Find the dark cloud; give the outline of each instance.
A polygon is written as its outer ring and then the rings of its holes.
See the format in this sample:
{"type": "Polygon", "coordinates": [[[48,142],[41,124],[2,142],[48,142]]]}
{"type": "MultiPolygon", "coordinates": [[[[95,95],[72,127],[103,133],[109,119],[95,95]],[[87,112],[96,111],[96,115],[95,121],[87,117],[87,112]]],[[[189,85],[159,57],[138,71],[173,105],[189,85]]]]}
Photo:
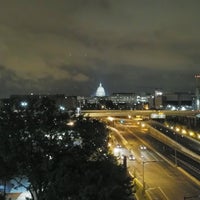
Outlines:
{"type": "Polygon", "coordinates": [[[0,14],[0,70],[1,96],[6,96],[15,93],[64,93],[68,95],[91,95],[101,81],[109,93],[118,92],[152,91],[156,88],[173,91],[189,91],[194,90],[194,74],[199,73],[200,57],[199,51],[200,45],[200,29],[199,22],[200,14],[199,10],[200,0],[176,0],[136,1],[128,0],[124,1],[112,0],[43,0],[25,0],[11,1],[1,1],[0,14]]]}
{"type": "MultiPolygon", "coordinates": [[[[23,79],[17,76],[13,71],[6,69],[6,67],[2,66],[0,66],[0,86],[1,84],[0,91],[0,98],[8,97],[11,94],[23,94],[30,93],[33,89],[34,91],[34,86],[33,81],[27,80],[28,79],[23,79]]],[[[37,88],[38,90],[38,87],[37,88]]]]}

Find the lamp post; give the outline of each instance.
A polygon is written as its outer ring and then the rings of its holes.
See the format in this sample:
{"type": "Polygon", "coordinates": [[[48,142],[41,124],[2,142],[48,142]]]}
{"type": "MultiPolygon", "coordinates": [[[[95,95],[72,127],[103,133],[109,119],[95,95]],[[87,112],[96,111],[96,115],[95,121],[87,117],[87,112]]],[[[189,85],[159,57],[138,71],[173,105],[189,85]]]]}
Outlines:
{"type": "Polygon", "coordinates": [[[144,167],[146,163],[156,162],[159,162],[155,160],[148,160],[146,161],[142,161],[142,167],[143,165],[142,169],[143,173],[142,179],[143,185],[143,192],[145,192],[145,175],[144,170],[145,172],[144,167]]]}
{"type": "MultiPolygon", "coordinates": [[[[176,143],[175,146],[174,150],[175,162],[175,166],[177,166],[177,154],[176,143]]],[[[175,137],[175,141],[177,144],[177,133],[174,133],[175,137]]]]}
{"type": "Polygon", "coordinates": [[[175,166],[177,166],[177,151],[175,146],[175,166]]]}
{"type": "Polygon", "coordinates": [[[111,122],[112,126],[114,127],[114,119],[115,118],[111,117],[106,118],[111,122]]]}

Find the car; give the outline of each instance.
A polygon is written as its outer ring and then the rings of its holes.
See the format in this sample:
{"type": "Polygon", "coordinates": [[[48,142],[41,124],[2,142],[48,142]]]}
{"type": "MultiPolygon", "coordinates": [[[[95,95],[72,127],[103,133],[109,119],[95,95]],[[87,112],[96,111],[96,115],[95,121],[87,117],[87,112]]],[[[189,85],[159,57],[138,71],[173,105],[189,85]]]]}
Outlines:
{"type": "Polygon", "coordinates": [[[144,145],[140,145],[139,149],[140,147],[140,150],[146,150],[148,148],[144,145]]]}
{"type": "Polygon", "coordinates": [[[119,143],[118,145],[117,143],[116,148],[122,148],[122,147],[119,143]]]}
{"type": "Polygon", "coordinates": [[[130,154],[128,158],[130,160],[135,160],[136,159],[134,155],[130,154]]]}

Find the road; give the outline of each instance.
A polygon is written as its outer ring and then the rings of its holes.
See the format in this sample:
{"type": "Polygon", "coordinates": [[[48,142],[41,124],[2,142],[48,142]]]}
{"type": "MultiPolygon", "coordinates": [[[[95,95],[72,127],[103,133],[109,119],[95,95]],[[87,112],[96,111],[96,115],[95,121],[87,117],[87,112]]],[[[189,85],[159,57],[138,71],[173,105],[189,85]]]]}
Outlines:
{"type": "MultiPolygon", "coordinates": [[[[122,142],[122,149],[125,148],[130,150],[126,152],[132,152],[137,160],[131,161],[128,160],[127,165],[131,173],[135,174],[138,179],[139,179],[141,183],[145,182],[145,188],[147,192],[151,195],[152,199],[173,200],[182,200],[186,197],[189,197],[200,194],[200,186],[196,184],[186,176],[183,172],[173,165],[168,162],[162,157],[157,154],[151,146],[151,145],[145,142],[145,137],[148,133],[140,129],[136,124],[131,126],[125,124],[115,123],[116,131],[112,133],[115,134],[118,141],[122,142]],[[141,150],[140,147],[141,144],[145,145],[148,148],[145,150],[141,150]],[[119,135],[120,133],[124,137],[123,141],[119,135]]],[[[194,200],[196,200],[200,198],[192,198],[194,200]]]]}
{"type": "Polygon", "coordinates": [[[160,131],[159,135],[163,134],[172,139],[173,143],[167,143],[159,142],[159,140],[157,140],[157,137],[151,138],[153,137],[148,137],[149,141],[152,141],[149,143],[153,143],[157,151],[161,152],[171,160],[176,162],[176,164],[194,176],[198,180],[200,180],[200,142],[197,140],[192,139],[194,138],[189,137],[178,132],[174,132],[174,131],[170,129],[165,127],[161,124],[154,122],[148,122],[146,123],[151,124],[151,128],[149,128],[149,131],[154,131],[153,128],[155,128],[160,131]],[[178,144],[176,148],[174,144],[178,144]]]}

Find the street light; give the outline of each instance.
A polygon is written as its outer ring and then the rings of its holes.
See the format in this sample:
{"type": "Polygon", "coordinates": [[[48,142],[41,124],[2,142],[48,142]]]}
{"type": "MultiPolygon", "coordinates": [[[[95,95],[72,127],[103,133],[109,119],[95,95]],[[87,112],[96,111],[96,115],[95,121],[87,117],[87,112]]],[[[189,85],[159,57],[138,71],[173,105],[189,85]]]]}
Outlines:
{"type": "Polygon", "coordinates": [[[144,166],[146,163],[157,162],[159,161],[153,160],[148,160],[150,161],[146,160],[148,161],[142,161],[143,169],[142,167],[143,174],[142,178],[143,186],[143,191],[145,191],[145,177],[144,174],[145,176],[144,171],[144,166]]]}
{"type": "Polygon", "coordinates": [[[113,127],[114,127],[114,118],[109,116],[109,117],[106,118],[111,122],[113,127]]]}
{"type": "Polygon", "coordinates": [[[70,121],[66,124],[69,126],[73,127],[75,123],[74,121],[70,121]]]}
{"type": "MultiPolygon", "coordinates": [[[[177,152],[176,143],[175,146],[174,150],[175,156],[174,154],[175,158],[175,165],[176,167],[178,163],[177,162],[177,152]]],[[[177,133],[174,132],[173,134],[175,135],[175,141],[177,144],[177,133]]]]}
{"type": "Polygon", "coordinates": [[[23,101],[20,103],[21,107],[25,107],[24,108],[28,106],[28,102],[24,101],[23,101]]]}

